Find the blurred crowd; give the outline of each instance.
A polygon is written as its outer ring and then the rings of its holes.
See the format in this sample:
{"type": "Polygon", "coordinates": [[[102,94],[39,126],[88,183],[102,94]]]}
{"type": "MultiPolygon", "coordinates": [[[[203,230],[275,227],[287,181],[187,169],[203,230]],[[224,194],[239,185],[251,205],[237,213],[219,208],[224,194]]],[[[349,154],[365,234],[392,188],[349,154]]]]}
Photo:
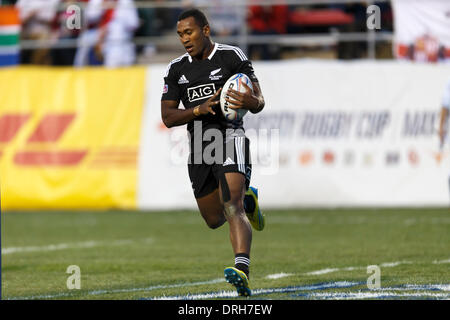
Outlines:
{"type": "MultiPolygon", "coordinates": [[[[366,12],[367,4],[363,3],[332,5],[307,5],[297,6],[284,4],[284,0],[276,0],[272,6],[251,5],[247,8],[239,5],[230,6],[230,2],[226,0],[181,0],[178,7],[163,7],[165,0],[2,0],[1,5],[14,5],[19,11],[21,23],[20,41],[29,45],[24,45],[20,55],[20,64],[66,65],[82,66],[89,65],[104,65],[110,67],[124,66],[136,63],[138,55],[159,50],[153,43],[135,45],[134,38],[139,37],[157,37],[167,35],[175,35],[177,17],[182,10],[192,6],[203,8],[210,22],[213,36],[238,36],[243,30],[250,35],[275,35],[329,33],[334,30],[341,32],[366,32],[366,12]],[[83,3],[81,18],[76,16],[79,12],[68,9],[72,4],[83,3]],[[45,45],[33,47],[34,42],[29,40],[38,40],[45,45]],[[158,4],[157,7],[139,6],[150,2],[158,4]],[[76,27],[77,18],[82,26],[76,27]]],[[[282,51],[288,49],[268,42],[248,45],[248,53],[251,58],[268,60],[282,58],[282,51]]],[[[337,47],[337,58],[344,59],[362,58],[368,44],[363,41],[339,43],[337,47]]],[[[383,28],[392,31],[392,16],[389,3],[378,3],[382,10],[383,28]]]]}

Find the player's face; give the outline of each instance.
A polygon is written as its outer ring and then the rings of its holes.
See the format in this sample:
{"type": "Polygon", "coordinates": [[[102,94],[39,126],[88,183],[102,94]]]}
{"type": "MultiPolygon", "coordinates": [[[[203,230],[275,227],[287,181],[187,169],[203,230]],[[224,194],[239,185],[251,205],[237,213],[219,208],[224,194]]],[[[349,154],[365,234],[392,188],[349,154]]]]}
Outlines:
{"type": "Polygon", "coordinates": [[[198,57],[202,55],[205,49],[208,42],[209,30],[209,25],[202,28],[198,25],[193,17],[189,17],[178,22],[177,27],[177,31],[180,40],[182,44],[185,48],[189,55],[194,57],[198,57]]]}

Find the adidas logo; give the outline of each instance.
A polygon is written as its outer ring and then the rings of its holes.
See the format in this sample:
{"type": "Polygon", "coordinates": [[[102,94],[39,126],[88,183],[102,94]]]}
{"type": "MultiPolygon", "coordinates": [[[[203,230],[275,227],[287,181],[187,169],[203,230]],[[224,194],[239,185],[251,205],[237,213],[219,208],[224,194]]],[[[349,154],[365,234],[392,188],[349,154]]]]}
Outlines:
{"type": "Polygon", "coordinates": [[[185,76],[186,75],[182,75],[178,81],[178,84],[184,84],[189,83],[189,82],[185,76]]]}
{"type": "Polygon", "coordinates": [[[223,164],[223,166],[234,165],[235,163],[229,156],[223,164]]]}

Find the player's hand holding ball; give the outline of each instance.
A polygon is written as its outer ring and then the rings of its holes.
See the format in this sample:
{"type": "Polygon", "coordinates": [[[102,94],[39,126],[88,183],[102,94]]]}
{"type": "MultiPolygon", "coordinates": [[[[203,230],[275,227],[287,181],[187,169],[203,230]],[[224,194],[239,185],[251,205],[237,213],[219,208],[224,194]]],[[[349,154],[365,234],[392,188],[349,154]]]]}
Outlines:
{"type": "Polygon", "coordinates": [[[234,75],[228,79],[223,88],[220,101],[222,111],[226,119],[230,121],[234,121],[242,119],[248,110],[256,110],[259,106],[259,100],[253,93],[253,88],[252,83],[249,77],[242,73],[234,75]]]}

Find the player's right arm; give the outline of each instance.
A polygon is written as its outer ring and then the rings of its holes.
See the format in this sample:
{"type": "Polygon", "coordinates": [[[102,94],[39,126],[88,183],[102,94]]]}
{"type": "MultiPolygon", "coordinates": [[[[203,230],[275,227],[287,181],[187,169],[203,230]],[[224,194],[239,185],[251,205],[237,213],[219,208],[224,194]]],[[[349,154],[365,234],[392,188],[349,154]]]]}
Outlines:
{"type": "Polygon", "coordinates": [[[171,128],[171,127],[183,125],[189,122],[202,115],[210,113],[215,114],[213,107],[221,102],[218,98],[221,91],[220,88],[215,94],[203,103],[193,108],[185,109],[178,109],[179,101],[171,100],[161,100],[161,110],[162,120],[166,127],[171,128]]]}
{"type": "Polygon", "coordinates": [[[180,62],[180,58],[173,60],[168,66],[164,78],[164,88],[161,100],[161,115],[163,123],[169,128],[186,124],[198,117],[210,113],[215,114],[213,107],[220,102],[218,98],[221,90],[219,90],[205,102],[192,108],[182,109],[178,109],[182,94],[182,90],[178,83],[178,80],[180,76],[176,62],[180,62]]]}

